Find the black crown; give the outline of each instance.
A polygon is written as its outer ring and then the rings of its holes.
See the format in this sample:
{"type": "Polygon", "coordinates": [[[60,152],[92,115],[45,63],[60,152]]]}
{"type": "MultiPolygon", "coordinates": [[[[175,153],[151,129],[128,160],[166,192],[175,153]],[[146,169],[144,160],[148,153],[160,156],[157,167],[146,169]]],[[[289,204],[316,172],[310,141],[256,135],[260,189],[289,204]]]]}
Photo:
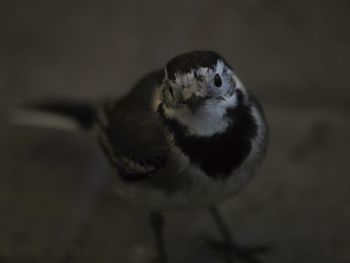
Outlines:
{"type": "Polygon", "coordinates": [[[175,73],[185,74],[190,72],[201,67],[205,67],[212,68],[216,65],[218,60],[222,60],[226,65],[228,65],[221,55],[215,52],[211,51],[194,51],[177,56],[169,61],[166,66],[167,73],[169,79],[174,80],[175,78],[175,73]]]}

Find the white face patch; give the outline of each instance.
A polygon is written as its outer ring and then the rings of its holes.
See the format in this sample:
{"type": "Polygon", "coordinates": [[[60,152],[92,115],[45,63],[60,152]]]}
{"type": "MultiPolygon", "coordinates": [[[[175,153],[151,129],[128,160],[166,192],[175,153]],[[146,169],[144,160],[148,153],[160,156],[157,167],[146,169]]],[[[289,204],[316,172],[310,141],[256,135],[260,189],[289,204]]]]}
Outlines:
{"type": "Polygon", "coordinates": [[[174,109],[170,108],[165,110],[165,114],[169,117],[175,119],[187,127],[190,134],[204,136],[210,136],[216,133],[224,132],[230,123],[228,119],[225,119],[225,116],[227,108],[234,107],[237,102],[236,95],[234,95],[225,100],[221,101],[212,103],[208,102],[208,103],[204,105],[194,113],[186,107],[178,108],[174,109]]]}
{"type": "MultiPolygon", "coordinates": [[[[244,95],[246,92],[241,82],[233,72],[223,61],[219,60],[214,68],[201,67],[186,74],[175,73],[175,80],[169,80],[168,83],[172,89],[172,93],[179,92],[182,100],[186,100],[194,95],[198,97],[206,98],[203,103],[196,111],[192,111],[185,103],[176,103],[164,105],[164,113],[167,117],[175,119],[180,123],[184,125],[188,128],[188,132],[195,135],[204,136],[210,136],[214,134],[224,132],[230,124],[230,120],[226,116],[227,109],[236,107],[238,100],[235,90],[240,89],[244,95]],[[214,79],[218,73],[222,82],[220,87],[215,86],[214,79]]],[[[163,99],[158,96],[153,103],[158,105],[163,99]]]]}
{"type": "Polygon", "coordinates": [[[185,74],[175,73],[175,80],[170,80],[169,84],[173,89],[177,90],[181,90],[183,100],[189,99],[192,95],[196,95],[201,97],[205,97],[207,95],[218,95],[223,96],[231,90],[233,83],[233,73],[231,69],[225,65],[223,61],[219,60],[214,68],[202,67],[185,74]],[[222,81],[221,87],[215,87],[214,81],[215,75],[219,75],[222,81]]]}

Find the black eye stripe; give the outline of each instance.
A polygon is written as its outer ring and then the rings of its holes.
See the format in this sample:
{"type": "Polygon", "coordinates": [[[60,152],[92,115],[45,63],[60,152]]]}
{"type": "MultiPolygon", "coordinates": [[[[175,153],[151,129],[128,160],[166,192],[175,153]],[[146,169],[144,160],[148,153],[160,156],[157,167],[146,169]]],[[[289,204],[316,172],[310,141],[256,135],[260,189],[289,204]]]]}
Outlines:
{"type": "Polygon", "coordinates": [[[233,88],[236,88],[237,83],[235,79],[233,77],[232,80],[232,84],[233,88]]]}
{"type": "Polygon", "coordinates": [[[214,78],[214,83],[216,87],[221,87],[222,83],[221,76],[220,78],[219,74],[216,74],[214,78]]]}
{"type": "Polygon", "coordinates": [[[172,88],[173,87],[169,86],[169,93],[170,93],[172,97],[174,97],[174,93],[172,88]]]}

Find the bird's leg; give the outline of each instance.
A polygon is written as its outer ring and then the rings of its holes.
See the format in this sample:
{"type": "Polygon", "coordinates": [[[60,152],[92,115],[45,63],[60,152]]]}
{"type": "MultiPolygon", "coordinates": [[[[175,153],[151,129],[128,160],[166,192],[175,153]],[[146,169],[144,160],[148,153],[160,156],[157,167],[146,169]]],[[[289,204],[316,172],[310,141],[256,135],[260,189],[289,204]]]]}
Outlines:
{"type": "Polygon", "coordinates": [[[216,207],[211,207],[210,212],[222,235],[224,244],[218,244],[218,242],[211,242],[213,246],[222,248],[225,252],[226,260],[229,263],[233,263],[234,259],[238,258],[246,262],[253,263],[257,263],[262,262],[255,258],[253,254],[258,253],[263,253],[270,248],[266,246],[260,246],[248,248],[243,247],[239,245],[234,242],[230,233],[229,229],[225,223],[220,213],[216,207]]]}
{"type": "Polygon", "coordinates": [[[225,253],[226,259],[228,263],[232,263],[233,261],[233,259],[231,251],[230,251],[233,246],[233,243],[231,235],[229,230],[222,217],[220,213],[216,207],[211,207],[210,210],[210,212],[222,235],[225,248],[225,253]]]}
{"type": "Polygon", "coordinates": [[[159,259],[161,263],[167,263],[167,257],[164,242],[163,228],[164,226],[164,219],[161,213],[159,212],[153,211],[151,212],[150,213],[150,221],[152,229],[154,233],[156,248],[158,253],[159,259]]]}

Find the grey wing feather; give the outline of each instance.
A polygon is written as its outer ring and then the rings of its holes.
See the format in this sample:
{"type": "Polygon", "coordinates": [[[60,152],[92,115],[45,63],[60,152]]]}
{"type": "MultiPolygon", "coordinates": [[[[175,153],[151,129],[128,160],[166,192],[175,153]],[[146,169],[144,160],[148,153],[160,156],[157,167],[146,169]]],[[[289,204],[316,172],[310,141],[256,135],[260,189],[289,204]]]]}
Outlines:
{"type": "Polygon", "coordinates": [[[111,161],[116,165],[120,173],[127,179],[139,178],[140,175],[149,176],[162,166],[166,161],[168,154],[168,150],[165,132],[162,122],[157,114],[151,110],[151,99],[154,89],[158,84],[161,72],[157,72],[146,77],[133,89],[129,95],[115,102],[109,103],[105,103],[99,110],[98,118],[100,129],[100,140],[111,161]]]}

